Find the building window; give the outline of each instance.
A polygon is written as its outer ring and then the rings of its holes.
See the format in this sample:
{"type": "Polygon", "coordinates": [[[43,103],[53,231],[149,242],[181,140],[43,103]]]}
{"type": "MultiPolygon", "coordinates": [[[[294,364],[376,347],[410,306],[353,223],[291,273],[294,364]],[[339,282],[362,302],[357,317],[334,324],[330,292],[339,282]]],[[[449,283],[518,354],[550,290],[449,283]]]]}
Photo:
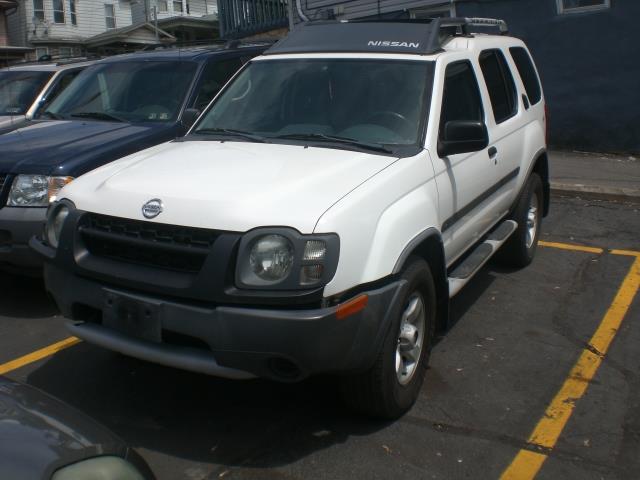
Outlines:
{"type": "Polygon", "coordinates": [[[173,8],[174,12],[178,12],[182,13],[183,11],[183,6],[182,1],[173,1],[173,8]]]}
{"type": "Polygon", "coordinates": [[[418,19],[450,17],[455,16],[455,13],[453,3],[450,5],[446,5],[434,7],[428,7],[418,8],[410,10],[410,18],[414,19],[418,19]]]}
{"type": "Polygon", "coordinates": [[[71,18],[71,22],[73,25],[77,25],[76,3],[76,0],[69,0],[69,9],[71,18]]]}
{"type": "Polygon", "coordinates": [[[105,14],[106,28],[109,29],[115,29],[116,27],[115,8],[113,4],[105,4],[104,6],[105,14]]]}
{"type": "Polygon", "coordinates": [[[34,23],[40,22],[44,22],[45,18],[44,5],[44,0],[33,0],[34,16],[33,14],[34,23]]]}
{"type": "Polygon", "coordinates": [[[48,55],[48,47],[37,47],[35,52],[36,58],[36,60],[38,60],[43,57],[48,55]]]}
{"type": "Polygon", "coordinates": [[[64,0],[53,0],[53,13],[54,23],[60,24],[64,24],[65,22],[64,0]]]}
{"type": "Polygon", "coordinates": [[[168,12],[168,5],[167,0],[159,0],[158,3],[158,11],[162,13],[167,12],[168,12]]]}
{"type": "Polygon", "coordinates": [[[59,57],[63,58],[67,58],[72,56],[72,48],[70,47],[59,47],[59,57]]]}
{"type": "Polygon", "coordinates": [[[558,12],[560,14],[565,14],[583,12],[596,11],[610,8],[610,0],[557,0],[558,12]]]}

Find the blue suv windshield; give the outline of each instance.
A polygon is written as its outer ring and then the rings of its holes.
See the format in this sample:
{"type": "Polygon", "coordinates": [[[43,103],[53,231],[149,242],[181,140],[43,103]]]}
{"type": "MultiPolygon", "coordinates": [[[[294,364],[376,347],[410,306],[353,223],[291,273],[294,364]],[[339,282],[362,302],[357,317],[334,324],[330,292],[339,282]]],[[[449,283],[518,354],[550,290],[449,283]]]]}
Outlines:
{"type": "Polygon", "coordinates": [[[204,135],[211,134],[251,134],[271,142],[297,140],[311,140],[319,142],[344,142],[348,141],[389,146],[405,146],[418,144],[427,114],[427,107],[432,80],[432,62],[388,59],[352,59],[324,58],[320,59],[291,59],[254,61],[222,92],[192,133],[204,135]]]}
{"type": "Polygon", "coordinates": [[[87,119],[132,122],[172,122],[176,120],[195,75],[197,64],[189,61],[128,61],[124,62],[112,62],[96,65],[85,70],[70,85],[49,107],[43,114],[55,118],[76,119],[87,119]]]}
{"type": "Polygon", "coordinates": [[[2,71],[0,74],[0,115],[24,115],[33,103],[36,97],[49,79],[51,78],[54,72],[22,71],[2,71]]]}

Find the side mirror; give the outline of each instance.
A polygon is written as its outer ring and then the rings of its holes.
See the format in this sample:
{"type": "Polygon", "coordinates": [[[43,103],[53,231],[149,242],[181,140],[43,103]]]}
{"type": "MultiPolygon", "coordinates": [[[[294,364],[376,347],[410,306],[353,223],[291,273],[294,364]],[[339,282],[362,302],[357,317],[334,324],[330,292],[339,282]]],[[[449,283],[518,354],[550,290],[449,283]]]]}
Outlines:
{"type": "Polygon", "coordinates": [[[487,147],[489,142],[487,127],[483,122],[477,121],[449,121],[444,126],[443,138],[438,141],[438,156],[445,157],[450,155],[480,151],[487,147]]]}
{"type": "Polygon", "coordinates": [[[193,108],[189,108],[184,110],[181,121],[182,125],[188,130],[195,122],[200,115],[201,114],[200,110],[193,108]]]}

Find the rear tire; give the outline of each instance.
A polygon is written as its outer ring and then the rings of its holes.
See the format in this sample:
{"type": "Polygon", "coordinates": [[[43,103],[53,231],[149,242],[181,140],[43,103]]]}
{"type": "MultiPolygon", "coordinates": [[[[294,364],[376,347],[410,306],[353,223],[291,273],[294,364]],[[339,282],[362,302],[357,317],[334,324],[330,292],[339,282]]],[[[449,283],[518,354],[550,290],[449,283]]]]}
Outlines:
{"type": "Polygon", "coordinates": [[[496,257],[501,264],[511,267],[520,268],[530,265],[535,255],[540,234],[543,209],[543,189],[542,182],[538,174],[532,173],[528,180],[526,185],[510,218],[519,224],[516,230],[499,251],[496,257]]]}
{"type": "Polygon", "coordinates": [[[364,373],[343,378],[341,388],[345,403],[357,412],[383,419],[397,419],[412,407],[420,392],[427,369],[430,351],[434,335],[436,314],[435,309],[436,301],[434,281],[427,263],[422,258],[411,257],[401,277],[409,283],[402,298],[400,311],[393,320],[383,342],[382,348],[373,367],[364,373]]]}

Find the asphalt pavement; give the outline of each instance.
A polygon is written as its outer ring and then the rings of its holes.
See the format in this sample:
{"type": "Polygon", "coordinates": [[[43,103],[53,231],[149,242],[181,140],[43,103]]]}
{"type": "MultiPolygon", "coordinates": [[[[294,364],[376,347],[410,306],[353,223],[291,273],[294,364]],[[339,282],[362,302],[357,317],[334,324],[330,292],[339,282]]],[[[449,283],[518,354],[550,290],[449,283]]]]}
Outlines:
{"type": "MultiPolygon", "coordinates": [[[[512,465],[521,474],[528,467],[513,460],[525,454],[543,459],[537,479],[640,479],[640,294],[632,297],[618,328],[605,329],[613,340],[590,379],[572,374],[572,369],[584,352],[593,350],[592,334],[621,310],[617,295],[624,289],[640,245],[640,208],[637,203],[579,199],[554,196],[551,214],[542,227],[544,244],[531,267],[514,272],[489,264],[453,301],[452,324],[435,345],[424,389],[415,407],[398,422],[378,422],[350,414],[340,402],[332,377],[318,377],[291,386],[265,381],[229,381],[144,363],[81,342],[41,360],[9,369],[7,375],[45,390],[98,419],[135,447],[146,458],[159,479],[429,479],[498,478],[512,465]],[[530,436],[541,428],[546,435],[558,426],[548,408],[571,381],[585,386],[584,395],[560,403],[571,407],[570,416],[550,448],[530,436]]],[[[69,337],[39,281],[4,275],[0,280],[0,369],[10,361],[69,337]]]]}

